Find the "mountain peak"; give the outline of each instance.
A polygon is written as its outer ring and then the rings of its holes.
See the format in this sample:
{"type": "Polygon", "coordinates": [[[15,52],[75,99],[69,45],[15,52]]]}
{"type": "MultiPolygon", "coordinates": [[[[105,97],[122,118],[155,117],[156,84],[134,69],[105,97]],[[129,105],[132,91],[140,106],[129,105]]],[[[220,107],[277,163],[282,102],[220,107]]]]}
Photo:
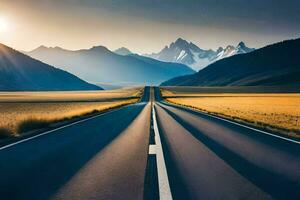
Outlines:
{"type": "Polygon", "coordinates": [[[44,45],[42,45],[33,50],[44,50],[49,48],[44,45]]]}
{"type": "MultiPolygon", "coordinates": [[[[205,68],[205,70],[201,70],[197,73],[193,75],[177,77],[163,83],[162,86],[238,86],[274,86],[278,87],[295,86],[300,86],[300,72],[299,70],[300,62],[298,49],[300,45],[300,39],[296,40],[291,40],[271,45],[257,50],[253,53],[241,52],[242,53],[247,53],[242,56],[237,54],[229,59],[224,59],[217,61],[205,68]]],[[[239,45],[243,47],[243,44],[239,45]]]]}
{"type": "Polygon", "coordinates": [[[242,47],[246,47],[245,43],[242,41],[240,42],[239,42],[238,46],[242,47]]]}
{"type": "Polygon", "coordinates": [[[204,67],[218,60],[234,55],[243,53],[247,53],[255,49],[248,48],[242,40],[237,46],[229,45],[224,48],[222,47],[218,48],[216,51],[209,49],[208,50],[202,49],[195,44],[191,42],[185,40],[179,37],[176,41],[167,46],[158,53],[154,53],[148,56],[162,61],[169,62],[175,62],[184,64],[189,66],[196,70],[202,69],[204,67]]]}
{"type": "Polygon", "coordinates": [[[187,41],[185,40],[180,37],[174,42],[187,41]]]}
{"type": "Polygon", "coordinates": [[[31,51],[32,52],[38,51],[37,52],[41,51],[54,50],[59,51],[57,50],[61,51],[66,50],[62,48],[57,46],[53,47],[48,47],[44,45],[42,45],[37,48],[31,51]]]}
{"type": "Polygon", "coordinates": [[[234,46],[230,45],[228,45],[225,49],[225,51],[228,50],[226,51],[230,50],[234,50],[236,48],[234,46]]]}
{"type": "Polygon", "coordinates": [[[133,54],[130,50],[124,47],[122,47],[117,49],[113,52],[119,55],[124,55],[122,56],[133,54]]]}
{"type": "Polygon", "coordinates": [[[44,45],[41,45],[37,48],[40,48],[42,49],[49,48],[44,45]]]}
{"type": "Polygon", "coordinates": [[[58,46],[56,46],[52,49],[59,50],[64,50],[64,49],[58,46]]]}
{"type": "Polygon", "coordinates": [[[236,48],[237,50],[238,55],[240,53],[247,53],[252,51],[256,49],[252,48],[250,48],[246,46],[246,44],[242,41],[241,41],[236,48]]]}
{"type": "MultiPolygon", "coordinates": [[[[161,62],[156,60],[137,55],[120,56],[102,46],[94,46],[93,48],[83,49],[65,52],[61,51],[50,52],[50,51],[27,53],[32,57],[55,66],[59,66],[60,68],[73,73],[88,81],[95,83],[106,85],[116,84],[121,86],[140,85],[156,85],[163,81],[172,77],[194,73],[195,71],[191,69],[187,66],[174,63],[161,62]]],[[[0,75],[1,73],[1,62],[0,64],[0,75]]],[[[1,86],[1,77],[0,79],[0,88],[1,86]]]]}
{"type": "Polygon", "coordinates": [[[98,51],[110,52],[111,51],[104,46],[100,46],[102,45],[98,46],[94,46],[89,50],[98,51]]]}
{"type": "Polygon", "coordinates": [[[219,53],[223,51],[225,49],[223,47],[219,47],[216,52],[219,53]]]}
{"type": "MultiPolygon", "coordinates": [[[[28,52],[39,52],[44,51],[49,49],[49,48],[43,45],[40,45],[40,46],[28,52]]],[[[24,50],[24,52],[25,52],[25,51],[24,50]]]]}
{"type": "Polygon", "coordinates": [[[175,44],[180,46],[183,45],[188,45],[189,43],[185,40],[181,38],[178,38],[175,42],[175,44]]]}

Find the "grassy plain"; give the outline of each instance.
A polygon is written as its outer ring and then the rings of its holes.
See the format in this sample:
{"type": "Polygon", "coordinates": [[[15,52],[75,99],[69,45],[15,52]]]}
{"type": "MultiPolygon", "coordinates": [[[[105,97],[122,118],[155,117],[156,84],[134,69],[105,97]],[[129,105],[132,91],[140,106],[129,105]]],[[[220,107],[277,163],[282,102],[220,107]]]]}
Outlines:
{"type": "Polygon", "coordinates": [[[173,92],[162,88],[162,94],[166,100],[172,103],[183,105],[206,112],[218,115],[239,121],[249,123],[255,126],[259,126],[274,131],[294,137],[300,138],[300,93],[200,93],[196,92],[196,93],[189,92],[185,93],[182,89],[178,92],[173,92]]]}
{"type": "Polygon", "coordinates": [[[8,92],[0,93],[0,138],[17,137],[23,133],[36,129],[45,127],[50,125],[50,124],[71,119],[82,116],[91,114],[137,102],[142,94],[142,88],[133,88],[135,89],[130,89],[94,92],[8,92]]]}
{"type": "Polygon", "coordinates": [[[79,91],[71,92],[67,91],[61,92],[0,92],[0,103],[6,103],[18,102],[23,103],[27,102],[31,103],[38,102],[48,102],[46,103],[53,102],[94,102],[113,101],[126,100],[131,98],[135,98],[141,96],[143,88],[130,88],[128,89],[111,90],[95,91],[79,91]]]}

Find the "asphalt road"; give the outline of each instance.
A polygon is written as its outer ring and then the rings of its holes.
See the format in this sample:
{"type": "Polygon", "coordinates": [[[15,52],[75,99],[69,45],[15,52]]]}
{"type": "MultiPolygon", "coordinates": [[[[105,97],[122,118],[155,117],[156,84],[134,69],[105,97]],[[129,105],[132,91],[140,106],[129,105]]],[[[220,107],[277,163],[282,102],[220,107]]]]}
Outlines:
{"type": "Polygon", "coordinates": [[[60,199],[64,200],[115,199],[157,199],[158,193],[164,199],[300,199],[300,144],[279,138],[198,112],[163,102],[157,87],[153,91],[146,87],[141,102],[96,116],[53,130],[6,147],[0,147],[0,200],[31,200],[60,199]],[[152,104],[154,108],[152,113],[152,104]]]}
{"type": "Polygon", "coordinates": [[[155,107],[157,114],[158,122],[162,136],[163,143],[171,189],[174,199],[300,199],[300,144],[292,142],[268,135],[262,133],[258,131],[235,124],[194,111],[162,102],[158,88],[155,91],[156,103],[155,107]]]}
{"type": "Polygon", "coordinates": [[[72,200],[95,199],[142,199],[144,187],[144,179],[148,153],[149,129],[150,114],[151,108],[149,101],[149,88],[145,88],[145,93],[140,103],[130,105],[114,111],[106,113],[91,119],[66,127],[27,141],[0,150],[0,200],[21,200],[68,199],[72,200]]]}

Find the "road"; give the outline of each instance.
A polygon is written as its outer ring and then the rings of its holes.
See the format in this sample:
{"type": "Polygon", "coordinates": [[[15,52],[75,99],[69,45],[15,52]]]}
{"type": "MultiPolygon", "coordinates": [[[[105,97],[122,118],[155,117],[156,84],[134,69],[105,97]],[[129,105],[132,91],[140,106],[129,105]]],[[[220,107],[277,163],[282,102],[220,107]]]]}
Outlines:
{"type": "Polygon", "coordinates": [[[256,131],[233,123],[182,107],[168,104],[163,102],[160,96],[159,89],[155,88],[156,103],[155,108],[157,112],[159,126],[161,130],[162,138],[171,188],[174,199],[288,199],[300,199],[300,144],[285,140],[256,131]]]}
{"type": "Polygon", "coordinates": [[[141,199],[143,195],[144,179],[148,153],[150,112],[151,108],[149,101],[149,88],[146,88],[145,93],[140,103],[130,105],[114,111],[106,113],[85,121],[80,122],[21,143],[0,150],[0,199],[6,200],[18,199],[22,200],[67,199],[141,199]]]}
{"type": "Polygon", "coordinates": [[[88,199],[159,199],[195,199],[300,199],[300,144],[280,138],[252,129],[182,107],[166,103],[161,98],[159,89],[146,87],[141,102],[73,123],[4,147],[0,147],[0,199],[9,200],[20,199],[24,200],[65,199],[75,200],[88,199]]]}

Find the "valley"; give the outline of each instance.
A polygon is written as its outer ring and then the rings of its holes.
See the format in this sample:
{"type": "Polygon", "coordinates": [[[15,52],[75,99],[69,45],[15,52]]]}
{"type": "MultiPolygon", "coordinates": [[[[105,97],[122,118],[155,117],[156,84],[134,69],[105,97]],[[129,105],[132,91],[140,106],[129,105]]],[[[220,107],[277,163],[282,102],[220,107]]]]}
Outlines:
{"type": "Polygon", "coordinates": [[[163,81],[178,76],[196,73],[191,68],[183,64],[178,63],[164,62],[136,54],[124,55],[120,55],[111,51],[103,46],[95,46],[91,48],[73,51],[56,47],[49,47],[42,46],[26,53],[26,54],[34,58],[74,74],[84,80],[97,85],[113,85],[125,87],[132,86],[157,85],[163,81]]]}

